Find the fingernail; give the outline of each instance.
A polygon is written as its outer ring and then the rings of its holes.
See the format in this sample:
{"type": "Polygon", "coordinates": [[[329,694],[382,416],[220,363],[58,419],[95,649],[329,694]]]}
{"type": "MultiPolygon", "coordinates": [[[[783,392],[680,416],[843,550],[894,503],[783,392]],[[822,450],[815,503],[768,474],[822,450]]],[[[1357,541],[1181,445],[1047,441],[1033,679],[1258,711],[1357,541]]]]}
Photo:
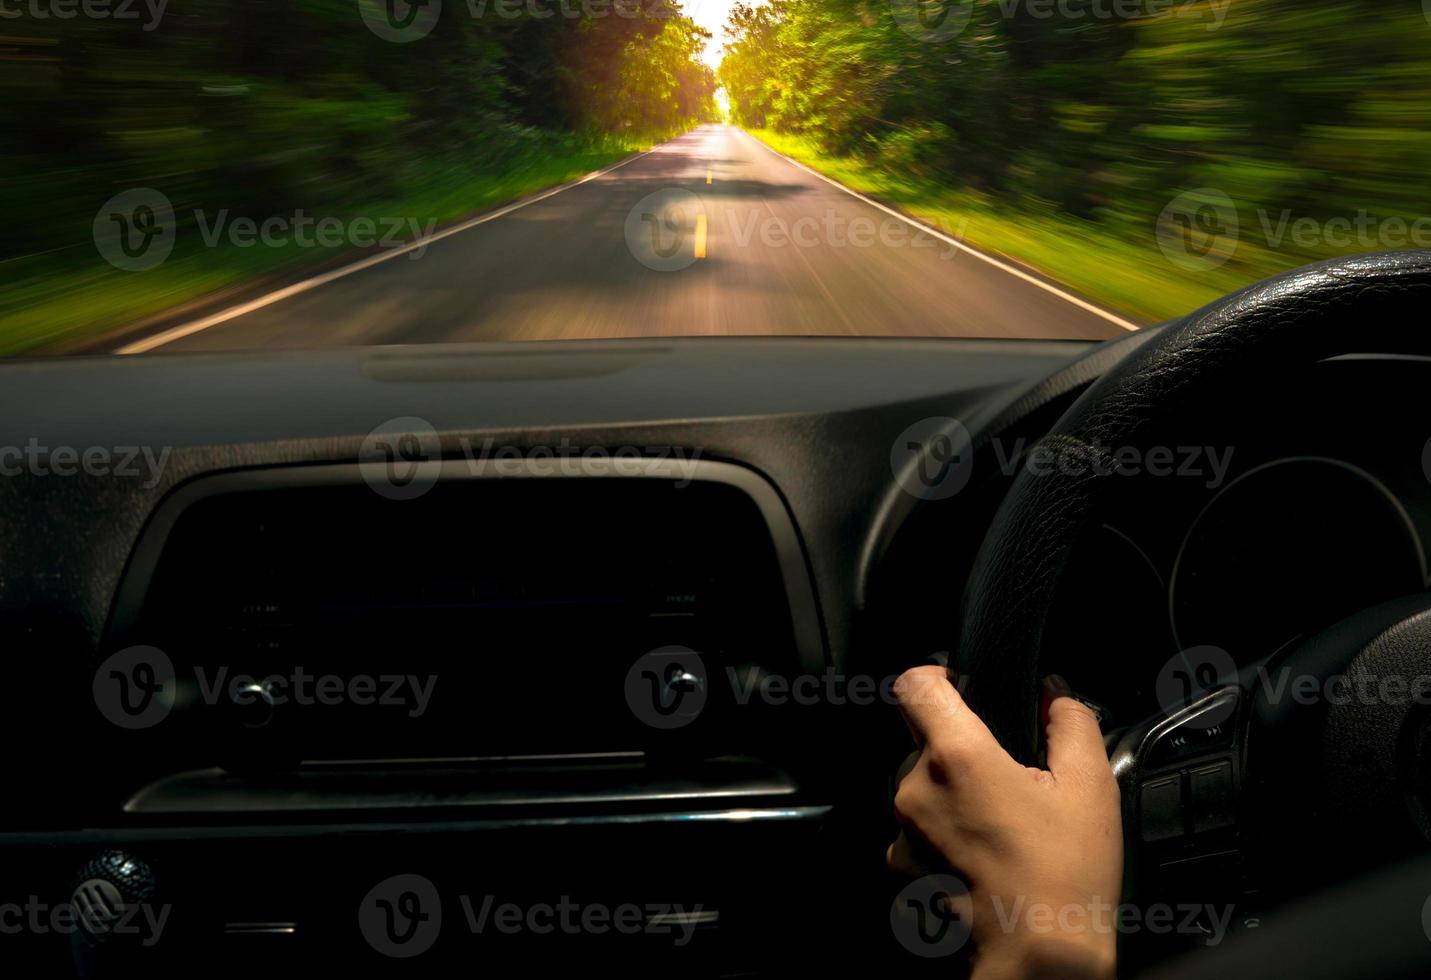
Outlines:
{"type": "Polygon", "coordinates": [[[1044,678],[1044,686],[1047,693],[1052,697],[1068,696],[1072,694],[1072,689],[1064,678],[1058,674],[1051,674],[1044,678]]]}
{"type": "Polygon", "coordinates": [[[1075,700],[1082,704],[1090,710],[1096,719],[1101,725],[1105,719],[1105,713],[1103,708],[1096,703],[1086,698],[1076,695],[1071,695],[1075,700]]]}

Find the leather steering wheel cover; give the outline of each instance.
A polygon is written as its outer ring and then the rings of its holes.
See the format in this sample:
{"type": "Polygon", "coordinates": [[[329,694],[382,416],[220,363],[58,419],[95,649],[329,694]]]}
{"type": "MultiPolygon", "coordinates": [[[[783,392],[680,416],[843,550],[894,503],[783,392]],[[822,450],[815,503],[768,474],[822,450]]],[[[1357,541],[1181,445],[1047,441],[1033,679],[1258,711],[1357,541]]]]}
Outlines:
{"type": "MultiPolygon", "coordinates": [[[[972,568],[964,595],[960,642],[953,668],[965,680],[964,696],[1014,758],[1029,766],[1038,762],[1038,685],[1043,635],[1061,577],[1074,548],[1108,486],[1110,460],[1096,449],[1141,444],[1173,417],[1252,376],[1351,352],[1418,353],[1431,350],[1431,250],[1409,250],[1333,260],[1304,267],[1253,285],[1209,305],[1170,325],[1092,384],[1038,444],[1102,465],[1071,473],[1060,467],[1020,468],[995,515],[972,568]]],[[[1111,618],[1109,610],[1088,610],[1090,620],[1111,618]]]]}

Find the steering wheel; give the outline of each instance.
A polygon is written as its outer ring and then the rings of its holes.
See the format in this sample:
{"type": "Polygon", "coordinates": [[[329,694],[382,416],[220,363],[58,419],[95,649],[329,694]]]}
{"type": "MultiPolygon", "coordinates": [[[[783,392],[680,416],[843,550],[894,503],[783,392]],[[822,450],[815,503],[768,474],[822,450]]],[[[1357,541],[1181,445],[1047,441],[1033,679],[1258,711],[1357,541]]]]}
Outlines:
{"type": "MultiPolygon", "coordinates": [[[[987,533],[966,588],[959,651],[951,667],[964,681],[965,697],[1013,757],[1027,766],[1039,762],[1038,689],[1044,633],[1064,569],[1108,492],[1118,463],[1098,447],[1151,446],[1167,426],[1235,388],[1296,366],[1347,353],[1423,354],[1431,350],[1431,251],[1403,251],[1322,262],[1251,286],[1175,322],[1130,354],[1090,386],[1042,439],[1041,450],[1082,465],[1025,467],[1016,475],[987,533]]],[[[1300,709],[1234,677],[1208,689],[1199,700],[1124,734],[1112,761],[1124,792],[1124,825],[1129,858],[1124,900],[1147,898],[1170,854],[1176,862],[1200,857],[1199,838],[1238,856],[1240,877],[1254,848],[1312,813],[1348,819],[1354,827],[1395,826],[1397,844],[1425,848],[1431,822],[1431,711],[1409,704],[1300,709]],[[1258,828],[1241,823],[1254,815],[1258,828]]],[[[1285,654],[1280,669],[1317,677],[1392,669],[1431,676],[1431,597],[1423,594],[1364,611],[1285,654]]],[[[1272,875],[1292,867],[1291,857],[1260,869],[1272,875]]],[[[1082,610],[1092,624],[1111,615],[1105,608],[1082,610]]],[[[1322,826],[1322,850],[1337,832],[1322,826]]]]}

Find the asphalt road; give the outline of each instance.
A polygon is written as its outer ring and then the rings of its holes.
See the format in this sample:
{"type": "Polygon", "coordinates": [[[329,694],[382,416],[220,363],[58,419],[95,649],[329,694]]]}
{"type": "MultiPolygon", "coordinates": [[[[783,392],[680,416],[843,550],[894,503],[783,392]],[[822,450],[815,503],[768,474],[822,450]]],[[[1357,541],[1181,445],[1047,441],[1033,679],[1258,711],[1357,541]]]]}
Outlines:
{"type": "Polygon", "coordinates": [[[1029,273],[959,246],[959,228],[926,230],[800,167],[732,126],[708,125],[571,186],[521,202],[449,229],[419,253],[370,255],[358,263],[251,301],[125,339],[121,352],[301,348],[362,344],[726,335],[946,336],[1104,339],[1133,327],[1029,273]]]}

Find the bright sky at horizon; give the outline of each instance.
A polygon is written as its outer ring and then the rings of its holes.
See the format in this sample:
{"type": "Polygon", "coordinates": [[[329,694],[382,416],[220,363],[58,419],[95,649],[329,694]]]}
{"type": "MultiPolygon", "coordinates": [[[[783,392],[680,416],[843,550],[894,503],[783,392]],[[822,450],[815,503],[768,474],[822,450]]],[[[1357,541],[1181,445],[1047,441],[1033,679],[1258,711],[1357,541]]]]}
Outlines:
{"type": "Polygon", "coordinates": [[[702,59],[713,68],[717,67],[721,60],[724,41],[724,26],[735,0],[680,0],[683,10],[696,24],[711,32],[712,38],[707,44],[702,59]]]}

